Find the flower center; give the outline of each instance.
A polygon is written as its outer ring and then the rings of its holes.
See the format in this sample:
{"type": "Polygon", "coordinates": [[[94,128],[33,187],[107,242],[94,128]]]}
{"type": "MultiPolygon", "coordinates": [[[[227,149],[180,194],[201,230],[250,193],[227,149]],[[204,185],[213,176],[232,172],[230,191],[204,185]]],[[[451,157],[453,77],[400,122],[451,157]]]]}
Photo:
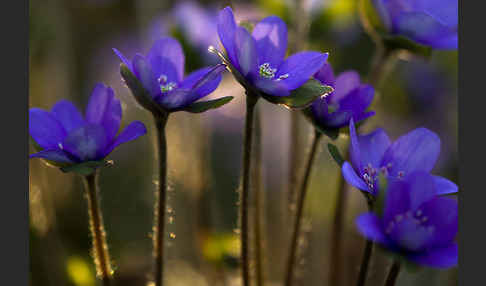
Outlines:
{"type": "Polygon", "coordinates": [[[374,190],[375,186],[377,171],[371,164],[372,163],[368,163],[368,165],[364,167],[364,172],[363,176],[362,176],[365,182],[368,186],[370,190],[374,190]]]}
{"type": "Polygon", "coordinates": [[[435,227],[431,225],[427,225],[426,223],[428,222],[429,218],[423,214],[423,210],[419,209],[413,213],[411,212],[413,211],[408,211],[404,214],[399,214],[394,217],[387,225],[385,229],[385,234],[390,234],[398,224],[400,224],[403,220],[405,218],[412,222],[416,225],[425,228],[425,230],[431,233],[435,231],[435,227]]]}
{"type": "Polygon", "coordinates": [[[165,93],[170,91],[177,87],[177,84],[174,82],[168,82],[168,79],[166,75],[162,74],[158,79],[159,86],[162,93],[165,93]]]}
{"type": "Polygon", "coordinates": [[[265,78],[270,79],[274,78],[277,71],[277,69],[275,68],[271,68],[270,64],[268,63],[263,63],[259,68],[259,73],[261,77],[265,78]]]}

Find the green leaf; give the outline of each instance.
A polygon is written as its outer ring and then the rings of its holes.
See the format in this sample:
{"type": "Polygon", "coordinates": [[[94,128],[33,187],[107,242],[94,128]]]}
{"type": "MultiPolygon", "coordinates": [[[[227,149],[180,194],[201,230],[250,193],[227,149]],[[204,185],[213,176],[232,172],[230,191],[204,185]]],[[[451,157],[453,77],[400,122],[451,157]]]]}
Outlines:
{"type": "Polygon", "coordinates": [[[328,143],[327,148],[328,146],[328,150],[335,162],[341,167],[345,161],[341,155],[338,148],[334,145],[330,143],[328,143]]]}
{"type": "Polygon", "coordinates": [[[181,110],[193,113],[199,113],[204,112],[210,109],[214,109],[222,106],[231,101],[234,97],[230,96],[220,98],[216,99],[207,101],[196,102],[182,109],[181,110]]]}
{"type": "Polygon", "coordinates": [[[262,94],[263,97],[270,102],[273,103],[286,106],[287,108],[296,109],[308,107],[312,102],[318,98],[326,95],[332,92],[333,88],[329,86],[321,84],[318,80],[314,79],[309,79],[308,81],[298,88],[292,91],[289,96],[274,96],[266,94],[262,94]]]}
{"type": "Polygon", "coordinates": [[[78,164],[68,166],[64,167],[61,168],[62,171],[67,173],[68,172],[72,172],[83,175],[88,175],[92,173],[98,168],[107,164],[108,163],[104,160],[101,160],[97,161],[89,161],[78,164]]]}
{"type": "Polygon", "coordinates": [[[161,106],[155,103],[148,91],[143,87],[141,83],[138,79],[125,64],[122,63],[120,66],[120,73],[125,82],[131,91],[133,95],[139,104],[146,109],[154,113],[167,113],[161,106]]]}
{"type": "Polygon", "coordinates": [[[405,50],[413,54],[426,58],[430,58],[432,52],[432,48],[417,43],[403,36],[390,35],[386,34],[387,35],[382,35],[384,44],[387,50],[391,51],[398,50],[405,50]]]}

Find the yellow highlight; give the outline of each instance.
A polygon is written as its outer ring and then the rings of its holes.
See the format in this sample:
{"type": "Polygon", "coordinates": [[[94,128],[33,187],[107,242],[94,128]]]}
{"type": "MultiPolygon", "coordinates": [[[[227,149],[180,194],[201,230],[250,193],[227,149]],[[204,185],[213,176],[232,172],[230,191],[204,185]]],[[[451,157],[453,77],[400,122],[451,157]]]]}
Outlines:
{"type": "Polygon", "coordinates": [[[355,3],[357,1],[351,0],[336,0],[332,2],[327,11],[333,18],[340,19],[345,19],[349,18],[354,17],[354,13],[356,12],[355,3]]]}
{"type": "Polygon", "coordinates": [[[77,256],[73,256],[68,258],[67,265],[67,269],[68,275],[71,280],[75,285],[80,286],[94,286],[95,284],[94,274],[91,269],[89,265],[86,261],[81,258],[77,256]]]}
{"type": "Polygon", "coordinates": [[[239,257],[240,253],[240,240],[238,235],[232,234],[215,234],[208,237],[204,244],[203,249],[203,254],[208,260],[213,261],[221,261],[225,255],[227,255],[235,257],[239,257]]]}

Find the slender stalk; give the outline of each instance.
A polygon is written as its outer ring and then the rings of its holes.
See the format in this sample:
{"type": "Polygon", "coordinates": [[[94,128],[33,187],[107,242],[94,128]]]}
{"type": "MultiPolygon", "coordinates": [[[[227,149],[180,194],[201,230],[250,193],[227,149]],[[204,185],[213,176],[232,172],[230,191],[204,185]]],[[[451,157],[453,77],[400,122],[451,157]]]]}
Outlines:
{"type": "Polygon", "coordinates": [[[157,141],[159,165],[159,179],[158,190],[156,193],[156,200],[154,208],[153,245],[154,267],[154,274],[155,286],[163,286],[164,248],[165,226],[166,201],[167,179],[167,146],[165,130],[168,118],[168,114],[154,114],[155,123],[157,132],[157,141]]]}
{"type": "Polygon", "coordinates": [[[386,279],[385,286],[394,286],[397,280],[398,276],[400,272],[401,265],[400,262],[399,262],[395,260],[391,267],[386,279]]]}
{"type": "MultiPolygon", "coordinates": [[[[357,282],[356,286],[364,286],[366,281],[369,265],[369,263],[371,259],[374,244],[373,241],[367,239],[365,245],[365,247],[363,255],[359,273],[357,282]]],[[[373,209],[373,205],[372,201],[368,200],[368,206],[370,213],[373,209]]]]}
{"type": "Polygon", "coordinates": [[[300,234],[302,217],[305,198],[310,175],[315,157],[316,157],[317,149],[322,134],[316,130],[309,156],[307,160],[305,171],[301,187],[297,202],[297,210],[291,241],[291,245],[288,259],[286,276],[285,285],[288,286],[292,285],[293,280],[293,276],[295,265],[298,240],[300,234]]]}
{"type": "MultiPolygon", "coordinates": [[[[289,210],[293,216],[293,208],[291,207],[294,203],[297,195],[296,192],[298,184],[299,184],[297,176],[299,168],[301,163],[299,159],[301,158],[300,150],[302,150],[302,130],[299,128],[301,120],[299,112],[291,112],[290,115],[291,116],[289,154],[290,154],[289,163],[289,174],[288,197],[289,210]]],[[[295,53],[304,49],[306,45],[306,39],[310,25],[310,18],[306,16],[305,5],[305,0],[295,0],[295,10],[293,8],[292,21],[293,40],[289,42],[289,53],[295,53]]]]}
{"type": "Polygon", "coordinates": [[[330,262],[329,264],[331,268],[330,271],[330,278],[329,285],[335,286],[339,285],[339,280],[341,276],[341,256],[340,254],[341,250],[343,218],[345,213],[347,197],[347,193],[345,187],[345,182],[343,176],[339,174],[338,190],[332,231],[331,232],[332,237],[331,242],[331,249],[330,262]]]}
{"type": "Polygon", "coordinates": [[[255,209],[253,217],[254,238],[255,260],[255,273],[257,286],[264,286],[263,256],[263,248],[262,225],[262,201],[261,203],[262,195],[261,166],[262,154],[260,112],[257,107],[255,111],[254,150],[253,178],[254,198],[254,209],[255,209]]]}
{"type": "Polygon", "coordinates": [[[395,56],[396,52],[387,48],[382,45],[377,45],[375,54],[372,62],[370,71],[368,81],[375,89],[379,90],[384,79],[390,73],[393,66],[395,62],[395,56]]]}
{"type": "Polygon", "coordinates": [[[90,228],[92,237],[93,253],[97,274],[102,280],[103,285],[106,286],[110,285],[113,272],[110,264],[110,260],[104,227],[102,215],[99,204],[97,178],[98,180],[98,171],[84,177],[84,181],[88,206],[90,228]]]}
{"type": "Polygon", "coordinates": [[[254,112],[258,97],[255,96],[247,92],[246,97],[246,112],[244,136],[243,157],[243,172],[242,179],[241,202],[240,212],[241,222],[241,251],[242,273],[243,286],[250,286],[250,274],[248,246],[249,242],[248,235],[249,237],[248,228],[248,200],[249,196],[250,174],[251,158],[252,146],[253,128],[254,112]]]}

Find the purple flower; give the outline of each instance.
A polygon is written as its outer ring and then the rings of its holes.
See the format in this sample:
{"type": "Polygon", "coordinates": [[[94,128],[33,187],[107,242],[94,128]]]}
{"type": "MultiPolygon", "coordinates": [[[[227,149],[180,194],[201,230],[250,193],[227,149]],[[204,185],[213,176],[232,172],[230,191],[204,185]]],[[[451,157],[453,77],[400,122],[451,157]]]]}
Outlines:
{"type": "Polygon", "coordinates": [[[458,0],[372,0],[375,7],[386,29],[393,34],[404,36],[420,44],[438,49],[457,49],[458,4],[458,0]]]}
{"type": "Polygon", "coordinates": [[[133,140],[146,133],[146,129],[143,123],[136,121],[132,122],[117,136],[122,116],[122,110],[120,102],[115,96],[112,89],[100,83],[96,85],[92,92],[84,118],[77,108],[68,100],[61,100],[55,104],[50,112],[37,108],[30,108],[29,113],[29,134],[42,150],[29,156],[32,158],[43,158],[64,166],[78,164],[84,162],[102,160],[120,144],[133,140]]]}
{"type": "Polygon", "coordinates": [[[374,111],[366,111],[373,99],[374,95],[374,88],[370,85],[361,83],[359,74],[354,71],[347,71],[339,74],[335,80],[332,67],[329,63],[325,63],[322,67],[313,77],[318,80],[323,84],[328,85],[334,88],[333,92],[324,97],[319,98],[314,101],[311,107],[311,114],[312,120],[319,128],[324,130],[340,128],[348,125],[351,118],[357,122],[374,115],[374,111]]]}
{"type": "Polygon", "coordinates": [[[164,37],[155,42],[146,57],[137,53],[131,61],[124,57],[118,50],[114,49],[114,51],[131,72],[138,80],[141,84],[143,88],[148,94],[148,101],[154,103],[165,111],[171,112],[183,110],[198,100],[208,95],[216,89],[221,80],[221,73],[226,69],[223,64],[199,69],[184,77],[184,64],[185,58],[180,44],[174,39],[170,37],[164,37]]]}
{"type": "MultiPolygon", "coordinates": [[[[381,171],[387,178],[392,180],[401,179],[405,176],[415,171],[421,171],[430,172],[433,168],[436,162],[440,152],[440,139],[435,133],[425,128],[418,128],[402,136],[392,143],[383,129],[378,129],[371,133],[364,135],[357,136],[353,119],[351,119],[349,127],[350,131],[350,159],[351,163],[346,161],[342,166],[342,172],[346,181],[353,186],[365,192],[376,195],[378,188],[378,176],[381,171]]],[[[442,177],[436,176],[432,177],[439,190],[444,194],[457,192],[458,188],[456,184],[442,177]]]]}
{"type": "Polygon", "coordinates": [[[278,16],[268,16],[256,24],[251,34],[243,27],[237,25],[231,8],[227,7],[219,12],[217,28],[220,40],[225,48],[231,70],[239,73],[234,77],[246,88],[274,96],[289,96],[291,91],[298,88],[309,80],[312,75],[318,71],[327,60],[328,54],[311,51],[299,52],[285,59],[287,47],[287,30],[286,25],[278,16]]]}
{"type": "Polygon", "coordinates": [[[456,199],[436,195],[446,192],[437,185],[433,176],[424,171],[418,171],[409,174],[402,180],[392,182],[387,189],[384,201],[384,205],[381,216],[371,212],[363,214],[357,218],[356,223],[359,230],[364,236],[382,246],[387,250],[399,255],[412,262],[421,265],[439,268],[448,268],[457,265],[458,247],[454,240],[458,230],[457,219],[458,215],[456,199]]]}

